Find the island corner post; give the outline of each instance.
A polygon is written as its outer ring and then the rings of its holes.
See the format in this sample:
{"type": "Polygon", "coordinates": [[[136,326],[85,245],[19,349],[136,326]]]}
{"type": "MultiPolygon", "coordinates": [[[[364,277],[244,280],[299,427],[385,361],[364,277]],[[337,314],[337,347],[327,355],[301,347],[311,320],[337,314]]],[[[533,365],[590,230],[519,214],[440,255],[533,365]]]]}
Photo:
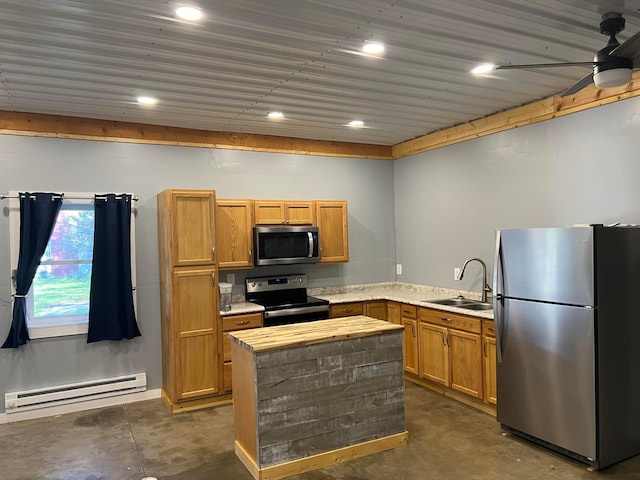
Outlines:
{"type": "Polygon", "coordinates": [[[402,326],[364,316],[355,316],[313,322],[233,332],[228,334],[232,342],[235,441],[234,448],[237,456],[256,480],[276,480],[408,444],[405,416],[402,341],[402,326]]]}

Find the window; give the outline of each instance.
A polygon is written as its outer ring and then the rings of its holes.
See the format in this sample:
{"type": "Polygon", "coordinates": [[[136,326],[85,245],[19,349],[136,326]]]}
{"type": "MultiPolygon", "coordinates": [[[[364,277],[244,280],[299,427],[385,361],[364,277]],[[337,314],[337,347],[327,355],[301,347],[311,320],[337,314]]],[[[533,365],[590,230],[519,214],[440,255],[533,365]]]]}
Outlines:
{"type": "MultiPolygon", "coordinates": [[[[94,230],[94,220],[93,193],[66,193],[51,236],[30,290],[27,296],[27,325],[30,339],[87,333],[94,230]]],[[[12,197],[10,207],[11,248],[12,270],[17,268],[19,249],[19,231],[20,223],[19,200],[12,197]]],[[[135,285],[135,261],[134,251],[135,241],[134,214],[131,219],[132,270],[133,284],[135,285]]],[[[17,196],[18,192],[11,192],[11,197],[17,196]]]]}

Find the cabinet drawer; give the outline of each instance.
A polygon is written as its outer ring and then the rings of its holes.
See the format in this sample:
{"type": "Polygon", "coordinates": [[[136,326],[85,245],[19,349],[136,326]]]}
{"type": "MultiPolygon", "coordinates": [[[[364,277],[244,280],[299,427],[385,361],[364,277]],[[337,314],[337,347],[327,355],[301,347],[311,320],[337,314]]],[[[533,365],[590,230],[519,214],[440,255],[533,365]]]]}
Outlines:
{"type": "Polygon", "coordinates": [[[222,317],[222,327],[224,332],[226,332],[244,329],[262,327],[262,314],[258,313],[259,314],[235,315],[222,317]]]}
{"type": "Polygon", "coordinates": [[[442,326],[448,327],[475,333],[481,333],[482,327],[482,323],[481,319],[456,314],[444,311],[430,309],[420,308],[419,313],[419,320],[442,326]]]}
{"type": "Polygon", "coordinates": [[[495,337],[495,326],[493,321],[485,320],[483,320],[482,323],[483,335],[490,337],[495,337]]]}
{"type": "Polygon", "coordinates": [[[401,307],[401,316],[404,318],[413,318],[413,319],[417,318],[417,307],[412,305],[403,304],[401,307]]]}
{"type": "Polygon", "coordinates": [[[363,304],[360,302],[355,302],[353,303],[346,303],[334,305],[331,306],[331,317],[336,318],[346,316],[363,315],[363,304]]]}

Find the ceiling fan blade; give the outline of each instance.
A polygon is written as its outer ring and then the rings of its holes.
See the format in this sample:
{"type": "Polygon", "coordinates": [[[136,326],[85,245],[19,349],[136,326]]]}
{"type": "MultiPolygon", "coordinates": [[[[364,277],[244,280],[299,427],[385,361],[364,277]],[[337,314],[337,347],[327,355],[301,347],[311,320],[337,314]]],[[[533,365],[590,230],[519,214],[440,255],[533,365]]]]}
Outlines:
{"type": "Polygon", "coordinates": [[[560,94],[560,97],[563,97],[575,94],[576,93],[589,85],[593,83],[593,72],[592,72],[566,90],[560,94]]]}
{"type": "Polygon", "coordinates": [[[502,69],[528,69],[541,68],[558,67],[581,66],[590,66],[592,67],[597,63],[592,61],[590,62],[573,62],[551,63],[528,64],[512,65],[509,64],[505,65],[499,65],[495,67],[495,70],[502,69]]]}
{"type": "Polygon", "coordinates": [[[611,52],[610,55],[627,58],[632,60],[634,68],[640,67],[640,31],[639,31],[611,52]]]}

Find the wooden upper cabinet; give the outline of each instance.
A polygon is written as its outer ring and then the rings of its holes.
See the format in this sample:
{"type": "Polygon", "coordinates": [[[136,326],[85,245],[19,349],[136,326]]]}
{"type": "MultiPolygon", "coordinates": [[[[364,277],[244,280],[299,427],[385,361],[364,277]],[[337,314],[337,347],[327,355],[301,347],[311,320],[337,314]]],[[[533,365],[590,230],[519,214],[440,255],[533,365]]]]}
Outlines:
{"type": "Polygon", "coordinates": [[[320,239],[321,253],[321,258],[320,263],[349,262],[348,225],[347,201],[316,201],[316,216],[320,239]]]}
{"type": "Polygon", "coordinates": [[[218,199],[216,203],[216,242],[218,267],[222,269],[227,268],[247,268],[253,266],[253,254],[252,250],[253,240],[252,236],[253,224],[253,201],[246,199],[218,199]]]}
{"type": "Polygon", "coordinates": [[[166,223],[171,226],[169,252],[171,265],[176,266],[215,265],[215,191],[209,191],[169,190],[161,193],[165,197],[161,200],[169,203],[169,208],[165,211],[171,216],[166,223]]]}
{"type": "Polygon", "coordinates": [[[255,225],[313,225],[315,221],[314,201],[267,201],[255,200],[254,207],[255,225]]]}

